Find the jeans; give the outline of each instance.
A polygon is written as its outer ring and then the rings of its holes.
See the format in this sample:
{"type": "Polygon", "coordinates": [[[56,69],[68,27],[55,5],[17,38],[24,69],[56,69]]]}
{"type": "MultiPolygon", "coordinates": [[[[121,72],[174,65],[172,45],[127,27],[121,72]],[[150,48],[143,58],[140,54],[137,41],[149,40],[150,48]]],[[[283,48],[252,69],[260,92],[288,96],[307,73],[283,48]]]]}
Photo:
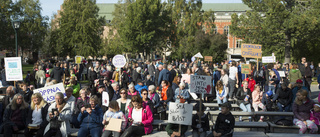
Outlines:
{"type": "Polygon", "coordinates": [[[102,135],[101,137],[108,137],[112,134],[110,133],[113,133],[113,137],[120,137],[120,132],[111,131],[107,130],[105,130],[102,135]]]}
{"type": "Polygon", "coordinates": [[[235,96],[233,96],[235,88],[236,80],[233,80],[229,78],[228,82],[229,88],[229,99],[231,99],[235,96]]]}
{"type": "Polygon", "coordinates": [[[317,133],[318,129],[317,125],[313,122],[309,120],[306,120],[307,125],[302,121],[298,119],[294,118],[293,123],[299,127],[300,127],[299,134],[303,134],[308,130],[306,129],[310,129],[310,133],[313,134],[317,133]]]}
{"type": "MultiPolygon", "coordinates": [[[[216,97],[218,105],[219,104],[221,104],[227,102],[227,98],[225,96],[222,101],[221,99],[220,101],[219,97],[216,97]]],[[[221,110],[220,106],[219,109],[220,110],[221,110]]]]}
{"type": "Polygon", "coordinates": [[[101,137],[102,131],[102,127],[93,127],[95,128],[87,127],[89,128],[85,127],[81,127],[78,132],[78,137],[88,137],[86,136],[90,134],[91,136],[92,137],[101,137]]]}
{"type": "Polygon", "coordinates": [[[268,91],[272,91],[273,93],[274,96],[275,94],[275,88],[276,90],[275,85],[270,85],[267,87],[269,87],[268,91]]]}
{"type": "Polygon", "coordinates": [[[44,135],[44,137],[53,137],[51,136],[58,137],[62,137],[62,133],[61,133],[60,129],[55,130],[51,129],[47,131],[44,135]]]}
{"type": "Polygon", "coordinates": [[[127,137],[136,136],[140,136],[145,135],[145,131],[143,126],[129,126],[131,127],[127,128],[121,136],[122,137],[127,137]]]}
{"type": "Polygon", "coordinates": [[[24,132],[25,137],[33,137],[33,135],[36,131],[36,134],[37,132],[36,137],[42,137],[43,136],[45,127],[38,129],[32,129],[26,128],[24,132]]]}
{"type": "MultiPolygon", "coordinates": [[[[12,137],[14,130],[12,125],[10,124],[7,124],[3,125],[3,133],[4,137],[12,137]]],[[[18,126],[17,125],[18,130],[21,130],[25,128],[26,127],[18,126]]]]}
{"type": "Polygon", "coordinates": [[[278,111],[281,112],[283,112],[284,109],[285,112],[289,112],[291,108],[291,104],[288,105],[284,107],[282,107],[282,104],[278,102],[277,105],[279,109],[278,111]]]}
{"type": "Polygon", "coordinates": [[[192,133],[192,137],[206,137],[206,132],[205,131],[200,133],[196,132],[198,131],[193,131],[192,133]]]}

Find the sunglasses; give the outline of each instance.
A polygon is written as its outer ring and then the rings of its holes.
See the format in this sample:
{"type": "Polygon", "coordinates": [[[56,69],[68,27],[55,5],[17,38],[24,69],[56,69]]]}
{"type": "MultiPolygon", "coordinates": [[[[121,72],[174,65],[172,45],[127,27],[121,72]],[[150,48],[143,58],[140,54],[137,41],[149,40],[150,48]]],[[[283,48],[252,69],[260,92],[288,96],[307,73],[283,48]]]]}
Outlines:
{"type": "Polygon", "coordinates": [[[143,93],[143,95],[147,95],[147,93],[143,93]]]}
{"type": "Polygon", "coordinates": [[[125,92],[121,92],[120,94],[125,94],[125,92]]]}

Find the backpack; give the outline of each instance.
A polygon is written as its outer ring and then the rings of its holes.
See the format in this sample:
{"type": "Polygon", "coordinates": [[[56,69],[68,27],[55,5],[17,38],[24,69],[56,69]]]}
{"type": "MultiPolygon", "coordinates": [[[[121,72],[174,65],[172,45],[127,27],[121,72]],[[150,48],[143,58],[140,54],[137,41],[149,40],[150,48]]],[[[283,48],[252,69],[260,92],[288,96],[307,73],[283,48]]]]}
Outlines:
{"type": "Polygon", "coordinates": [[[262,74],[264,73],[263,69],[261,69],[258,74],[258,77],[262,77],[262,79],[264,75],[262,74]]]}

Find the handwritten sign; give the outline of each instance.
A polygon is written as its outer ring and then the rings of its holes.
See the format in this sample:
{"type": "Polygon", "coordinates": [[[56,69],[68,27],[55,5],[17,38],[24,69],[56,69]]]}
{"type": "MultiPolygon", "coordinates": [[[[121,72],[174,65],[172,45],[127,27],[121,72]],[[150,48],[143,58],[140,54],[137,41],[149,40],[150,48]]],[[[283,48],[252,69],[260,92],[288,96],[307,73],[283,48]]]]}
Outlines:
{"type": "Polygon", "coordinates": [[[120,68],[124,67],[126,63],[126,58],[122,55],[117,55],[113,57],[112,62],[115,67],[120,68]]]}
{"type": "Polygon", "coordinates": [[[241,64],[241,73],[244,74],[251,74],[251,65],[249,64],[241,64]]]}
{"type": "Polygon", "coordinates": [[[103,100],[102,105],[103,105],[107,107],[109,106],[109,94],[106,92],[102,92],[102,102],[103,100]]]}
{"type": "Polygon", "coordinates": [[[8,58],[4,58],[5,63],[5,67],[6,81],[19,81],[23,80],[22,69],[21,61],[21,57],[6,57],[8,58]]]}
{"type": "Polygon", "coordinates": [[[262,45],[254,44],[242,44],[241,47],[241,55],[242,57],[257,58],[261,58],[262,56],[262,45]]]}
{"type": "Polygon", "coordinates": [[[77,64],[81,64],[82,58],[81,56],[75,56],[75,63],[77,64]]]}
{"type": "Polygon", "coordinates": [[[192,123],[192,117],[193,105],[191,104],[176,103],[170,102],[169,107],[169,111],[168,122],[171,123],[185,125],[191,125],[192,123]]]}
{"type": "Polygon", "coordinates": [[[34,93],[40,93],[44,99],[45,100],[50,103],[51,101],[52,103],[55,99],[55,95],[58,91],[59,92],[63,93],[66,97],[65,93],[65,89],[63,83],[60,83],[53,85],[37,89],[34,90],[34,93]]]}
{"type": "Polygon", "coordinates": [[[213,57],[211,56],[205,56],[204,59],[204,61],[212,61],[213,59],[213,57]]]}
{"type": "Polygon", "coordinates": [[[266,56],[262,57],[262,63],[275,63],[276,61],[276,56],[266,56]]]}
{"type": "Polygon", "coordinates": [[[212,86],[211,80],[211,76],[195,75],[191,75],[190,78],[190,92],[194,93],[203,94],[201,93],[207,94],[211,94],[211,88],[212,90],[211,86],[212,86]]]}
{"type": "Polygon", "coordinates": [[[286,77],[285,72],[283,71],[278,71],[280,77],[286,77]]]}

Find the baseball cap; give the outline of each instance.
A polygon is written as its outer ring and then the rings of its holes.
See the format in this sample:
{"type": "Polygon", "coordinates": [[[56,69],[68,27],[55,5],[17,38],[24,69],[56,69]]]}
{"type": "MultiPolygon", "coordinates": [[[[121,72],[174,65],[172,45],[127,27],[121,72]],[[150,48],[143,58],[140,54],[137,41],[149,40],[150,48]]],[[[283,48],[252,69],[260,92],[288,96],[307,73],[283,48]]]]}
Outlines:
{"type": "Polygon", "coordinates": [[[272,96],[273,94],[274,93],[270,90],[269,92],[268,90],[266,94],[269,96],[272,96]]]}
{"type": "MultiPolygon", "coordinates": [[[[198,102],[194,107],[196,111],[199,111],[200,109],[200,103],[198,102]]],[[[204,111],[205,109],[205,107],[203,103],[201,103],[202,110],[204,111]]]]}
{"type": "Polygon", "coordinates": [[[226,102],[222,104],[219,104],[219,107],[225,107],[231,109],[232,108],[230,103],[228,102],[226,102]]]}
{"type": "Polygon", "coordinates": [[[304,82],[300,79],[298,79],[297,78],[296,83],[298,83],[302,84],[304,82]]]}

